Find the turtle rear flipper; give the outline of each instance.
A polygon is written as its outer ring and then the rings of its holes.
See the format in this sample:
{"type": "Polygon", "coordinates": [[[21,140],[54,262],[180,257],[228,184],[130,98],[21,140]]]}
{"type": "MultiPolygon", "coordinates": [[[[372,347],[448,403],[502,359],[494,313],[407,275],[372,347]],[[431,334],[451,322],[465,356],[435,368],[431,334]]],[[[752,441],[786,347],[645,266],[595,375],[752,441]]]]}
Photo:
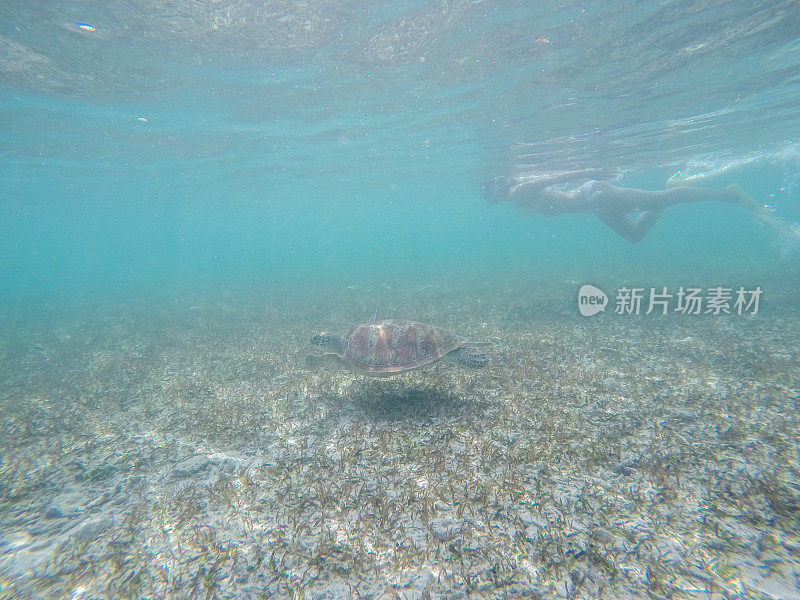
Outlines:
{"type": "Polygon", "coordinates": [[[472,346],[463,346],[454,350],[447,355],[447,359],[460,366],[471,368],[484,368],[489,362],[488,356],[483,352],[477,348],[472,346]]]}

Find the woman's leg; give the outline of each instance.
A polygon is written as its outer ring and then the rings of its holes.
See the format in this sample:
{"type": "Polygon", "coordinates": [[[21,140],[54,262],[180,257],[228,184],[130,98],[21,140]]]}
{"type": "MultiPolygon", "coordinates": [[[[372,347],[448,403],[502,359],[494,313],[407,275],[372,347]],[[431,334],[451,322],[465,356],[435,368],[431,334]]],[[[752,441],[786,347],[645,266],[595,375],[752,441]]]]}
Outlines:
{"type": "Polygon", "coordinates": [[[645,237],[649,230],[658,219],[663,211],[663,209],[642,211],[634,220],[630,219],[626,214],[609,212],[598,212],[597,216],[623,238],[632,243],[638,243],[645,237]]]}
{"type": "Polygon", "coordinates": [[[740,196],[730,189],[719,190],[681,186],[659,191],[642,190],[635,188],[623,188],[614,186],[606,182],[598,181],[594,183],[595,192],[593,202],[599,211],[627,213],[637,211],[660,210],[676,204],[690,203],[706,201],[716,201],[740,204],[740,196]]]}

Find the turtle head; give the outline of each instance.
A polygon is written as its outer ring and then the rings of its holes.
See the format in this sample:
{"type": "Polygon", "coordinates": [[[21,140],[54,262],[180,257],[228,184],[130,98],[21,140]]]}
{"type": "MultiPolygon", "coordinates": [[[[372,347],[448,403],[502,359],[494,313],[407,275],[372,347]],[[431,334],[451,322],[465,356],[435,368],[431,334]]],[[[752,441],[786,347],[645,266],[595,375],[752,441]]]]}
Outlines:
{"type": "Polygon", "coordinates": [[[476,369],[484,368],[489,363],[489,359],[486,354],[477,348],[470,346],[461,346],[448,354],[448,360],[454,363],[464,367],[476,369]]]}
{"type": "Polygon", "coordinates": [[[322,332],[310,338],[312,345],[332,351],[337,353],[341,351],[341,338],[338,334],[327,332],[322,332]]]}

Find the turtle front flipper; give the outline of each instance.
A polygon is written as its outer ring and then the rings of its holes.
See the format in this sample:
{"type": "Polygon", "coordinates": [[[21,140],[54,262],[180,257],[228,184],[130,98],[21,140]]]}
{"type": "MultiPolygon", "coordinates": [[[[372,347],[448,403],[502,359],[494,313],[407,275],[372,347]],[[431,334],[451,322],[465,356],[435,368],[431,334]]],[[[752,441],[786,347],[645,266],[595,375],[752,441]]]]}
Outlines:
{"type": "Polygon", "coordinates": [[[325,353],[323,354],[315,354],[307,355],[306,360],[306,367],[310,369],[315,369],[326,366],[334,365],[344,369],[347,365],[346,361],[339,355],[335,353],[325,353]]]}
{"type": "Polygon", "coordinates": [[[489,363],[489,359],[487,355],[476,347],[468,346],[462,346],[452,351],[447,355],[447,359],[460,366],[471,368],[483,368],[489,363]]]}

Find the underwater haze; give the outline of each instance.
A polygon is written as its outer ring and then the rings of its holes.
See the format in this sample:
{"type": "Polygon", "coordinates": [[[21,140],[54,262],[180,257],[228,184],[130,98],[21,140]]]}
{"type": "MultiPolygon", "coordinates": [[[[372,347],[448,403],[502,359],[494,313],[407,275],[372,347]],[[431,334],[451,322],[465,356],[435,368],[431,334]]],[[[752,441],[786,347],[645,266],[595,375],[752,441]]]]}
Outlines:
{"type": "Polygon", "coordinates": [[[78,2],[4,0],[0,5],[0,596],[18,598],[625,598],[800,598],[800,407],[800,8],[795,0],[607,1],[451,0],[356,2],[349,0],[89,0],[78,2]],[[374,351],[358,354],[353,326],[366,322],[450,341],[412,364],[382,364],[374,351]],[[308,343],[320,331],[339,333],[327,356],[308,343]],[[634,195],[663,205],[604,205],[634,195]],[[703,297],[695,312],[683,303],[692,288],[703,297]],[[641,307],[628,303],[631,288],[641,292],[641,307]]]}
{"type": "Polygon", "coordinates": [[[742,3],[568,3],[486,2],[329,3],[325,2],[105,3],[3,3],[0,70],[2,122],[0,284],[3,298],[42,301],[58,296],[157,293],[170,288],[242,287],[324,280],[337,287],[378,279],[427,281],[509,269],[509,273],[570,269],[589,262],[584,278],[599,264],[683,270],[714,263],[736,270],[770,268],[780,258],[764,234],[739,211],[709,205],[669,211],[644,243],[632,248],[593,218],[578,215],[522,220],[509,205],[491,206],[481,194],[480,180],[499,174],[518,155],[544,173],[589,166],[622,169],[622,183],[660,190],[675,172],[714,177],[714,187],[736,182],[787,220],[798,220],[798,149],[793,131],[798,120],[798,13],[792,2],[742,3]]]}

